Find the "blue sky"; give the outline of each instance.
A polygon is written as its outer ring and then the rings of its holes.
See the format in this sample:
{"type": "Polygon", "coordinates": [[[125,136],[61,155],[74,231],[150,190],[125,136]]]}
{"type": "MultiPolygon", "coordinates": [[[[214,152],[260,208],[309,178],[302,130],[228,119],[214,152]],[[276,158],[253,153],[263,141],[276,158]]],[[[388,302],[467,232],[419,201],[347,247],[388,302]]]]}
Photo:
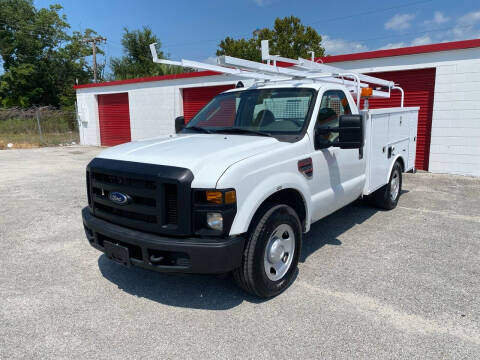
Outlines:
{"type": "Polygon", "coordinates": [[[163,50],[173,59],[185,58],[197,60],[205,60],[214,57],[218,42],[226,36],[241,37],[249,36],[255,28],[271,27],[276,17],[294,15],[300,18],[304,24],[314,27],[323,37],[323,44],[328,54],[338,54],[457,40],[480,38],[480,0],[410,0],[388,1],[369,0],[357,1],[313,1],[309,0],[295,1],[282,0],[190,1],[162,1],[132,0],[105,1],[99,0],[63,1],[35,0],[36,7],[45,7],[52,3],[61,3],[73,30],[83,30],[89,26],[108,39],[105,48],[107,65],[109,57],[122,55],[121,38],[123,26],[135,30],[147,24],[161,40],[163,50]]]}

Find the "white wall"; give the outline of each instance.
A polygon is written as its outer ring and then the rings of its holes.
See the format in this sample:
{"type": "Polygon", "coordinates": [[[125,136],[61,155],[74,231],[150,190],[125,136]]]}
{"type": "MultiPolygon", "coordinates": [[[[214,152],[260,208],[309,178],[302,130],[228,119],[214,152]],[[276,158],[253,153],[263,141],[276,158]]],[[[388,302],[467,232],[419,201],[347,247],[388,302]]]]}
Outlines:
{"type": "Polygon", "coordinates": [[[466,175],[480,176],[480,48],[467,49],[384,58],[334,63],[332,65],[348,69],[353,69],[363,72],[373,72],[390,71],[436,67],[436,73],[429,167],[429,171],[439,173],[450,173],[466,175]]]}
{"type": "Polygon", "coordinates": [[[80,143],[84,145],[100,145],[100,137],[98,121],[98,109],[97,100],[95,94],[91,93],[81,93],[77,90],[77,105],[78,111],[79,125],[80,143]]]}
{"type": "Polygon", "coordinates": [[[212,76],[161,81],[137,83],[77,89],[77,100],[80,122],[80,136],[81,144],[88,145],[100,145],[100,139],[97,95],[128,92],[129,100],[130,123],[132,140],[139,140],[148,138],[168,135],[174,132],[174,118],[183,115],[183,108],[182,89],[190,87],[211,86],[235,84],[240,80],[247,86],[251,81],[225,75],[212,76]]]}

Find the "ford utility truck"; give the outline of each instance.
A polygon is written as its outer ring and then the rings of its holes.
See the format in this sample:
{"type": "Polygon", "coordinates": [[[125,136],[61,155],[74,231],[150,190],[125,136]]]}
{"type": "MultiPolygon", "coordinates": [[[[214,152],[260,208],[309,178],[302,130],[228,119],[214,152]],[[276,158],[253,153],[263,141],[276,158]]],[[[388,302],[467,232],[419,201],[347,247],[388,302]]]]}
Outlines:
{"type": "MultiPolygon", "coordinates": [[[[215,274],[232,273],[237,284],[248,292],[260,297],[272,297],[286,289],[294,278],[301,251],[303,235],[310,230],[311,224],[362,197],[366,198],[374,205],[384,209],[394,209],[401,193],[403,171],[414,171],[418,108],[403,108],[403,93],[400,107],[368,110],[368,98],[385,97],[398,88],[395,84],[362,74],[345,72],[313,61],[285,59],[267,54],[269,49],[261,48],[265,64],[227,57],[220,58],[218,66],[182,60],[174,65],[213,70],[255,80],[249,87],[240,85],[215,97],[186,126],[182,117],[175,119],[176,133],[163,138],[135,141],[104,150],[86,166],[88,205],[82,212],[84,226],[89,243],[109,258],[127,266],[132,265],[158,271],[215,274]],[[275,66],[277,61],[291,61],[292,67],[282,68],[275,66]],[[362,94],[364,110],[359,110],[362,94]]],[[[152,50],[156,63],[173,61],[158,59],[152,50]]]]}

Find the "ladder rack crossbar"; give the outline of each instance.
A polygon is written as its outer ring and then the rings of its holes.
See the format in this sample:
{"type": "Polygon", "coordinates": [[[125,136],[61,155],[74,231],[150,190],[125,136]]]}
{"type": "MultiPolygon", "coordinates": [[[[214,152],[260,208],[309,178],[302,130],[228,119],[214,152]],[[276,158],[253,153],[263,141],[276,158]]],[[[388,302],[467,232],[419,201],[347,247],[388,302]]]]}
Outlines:
{"type": "MultiPolygon", "coordinates": [[[[262,81],[279,82],[285,81],[306,80],[340,84],[344,85],[348,90],[357,95],[357,104],[360,104],[360,89],[367,87],[371,84],[381,85],[384,89],[376,89],[371,92],[373,97],[389,98],[392,89],[397,89],[402,90],[393,82],[360,73],[354,72],[304,59],[291,59],[269,54],[268,44],[268,40],[262,40],[262,59],[267,61],[266,64],[248,60],[241,59],[229,56],[221,56],[217,58],[218,64],[212,64],[189,60],[184,60],[176,61],[165,59],[159,59],[155,47],[156,43],[149,45],[154,63],[197,69],[214,71],[220,73],[262,81]],[[275,65],[277,61],[289,63],[294,66],[289,67],[280,67],[275,65]]],[[[402,103],[403,101],[403,91],[402,93],[402,103]]]]}

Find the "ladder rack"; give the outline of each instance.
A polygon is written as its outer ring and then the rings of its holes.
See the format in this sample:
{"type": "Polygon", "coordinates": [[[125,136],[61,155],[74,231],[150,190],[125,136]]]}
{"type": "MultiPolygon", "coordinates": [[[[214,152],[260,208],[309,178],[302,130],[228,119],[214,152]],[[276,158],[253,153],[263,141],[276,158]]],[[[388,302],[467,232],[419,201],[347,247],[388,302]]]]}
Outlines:
{"type": "Polygon", "coordinates": [[[151,54],[154,62],[167,65],[179,66],[196,69],[207,70],[267,82],[276,82],[305,80],[315,82],[335,83],[342,84],[350,91],[356,95],[358,107],[360,104],[361,88],[371,87],[371,85],[377,85],[376,89],[372,90],[372,98],[389,98],[392,90],[400,90],[402,95],[401,104],[403,108],[404,98],[404,94],[402,89],[393,82],[356,72],[349,71],[321,63],[315,62],[312,53],[312,60],[300,59],[295,60],[274,55],[270,55],[269,50],[268,40],[262,40],[261,44],[262,60],[267,63],[261,63],[228,56],[221,56],[217,58],[217,65],[188,60],[175,61],[164,59],[159,59],[157,53],[154,43],[150,45],[151,54]],[[277,62],[282,62],[292,64],[290,67],[283,67],[277,66],[277,62]]]}

